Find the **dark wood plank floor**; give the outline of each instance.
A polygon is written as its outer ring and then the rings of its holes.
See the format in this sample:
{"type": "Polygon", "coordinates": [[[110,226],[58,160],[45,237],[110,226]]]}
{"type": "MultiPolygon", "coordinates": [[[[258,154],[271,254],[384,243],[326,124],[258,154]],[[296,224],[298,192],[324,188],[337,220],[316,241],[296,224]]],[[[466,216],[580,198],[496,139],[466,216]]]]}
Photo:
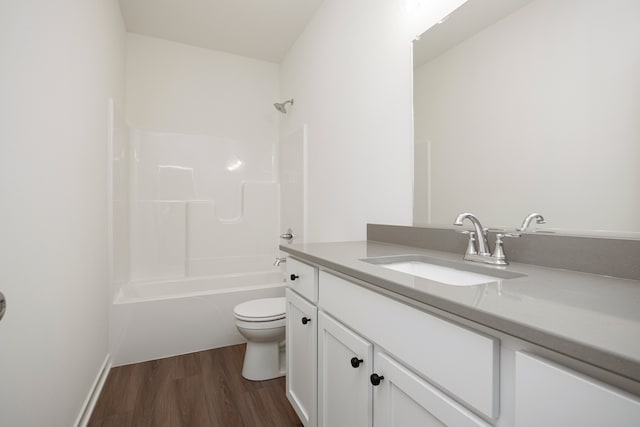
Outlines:
{"type": "Polygon", "coordinates": [[[285,396],[285,378],[257,382],[245,380],[241,375],[245,344],[113,368],[110,372],[89,422],[89,427],[137,427],[141,426],[158,427],[210,427],[299,427],[303,426],[285,396]]]}

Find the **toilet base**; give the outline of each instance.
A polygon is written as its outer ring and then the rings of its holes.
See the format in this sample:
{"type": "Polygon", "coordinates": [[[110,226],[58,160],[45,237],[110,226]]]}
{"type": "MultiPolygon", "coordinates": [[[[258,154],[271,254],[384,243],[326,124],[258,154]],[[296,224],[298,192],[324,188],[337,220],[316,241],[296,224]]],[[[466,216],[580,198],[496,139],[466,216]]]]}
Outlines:
{"type": "Polygon", "coordinates": [[[242,376],[246,379],[254,381],[262,381],[277,378],[285,375],[284,360],[285,351],[284,346],[277,342],[248,342],[246,348],[242,372],[242,376]]]}

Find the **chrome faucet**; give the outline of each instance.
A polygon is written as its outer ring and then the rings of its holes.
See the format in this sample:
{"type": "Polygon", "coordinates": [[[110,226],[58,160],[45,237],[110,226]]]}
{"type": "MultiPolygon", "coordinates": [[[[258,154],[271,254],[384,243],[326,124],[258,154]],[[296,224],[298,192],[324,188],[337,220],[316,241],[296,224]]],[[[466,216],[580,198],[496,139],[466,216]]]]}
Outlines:
{"type": "Polygon", "coordinates": [[[465,219],[470,220],[476,232],[470,235],[470,240],[476,238],[477,245],[476,254],[482,256],[489,256],[491,255],[488,244],[487,237],[487,230],[483,228],[480,222],[476,216],[471,213],[460,213],[456,218],[453,224],[457,226],[462,226],[465,219]]]}
{"type": "Polygon", "coordinates": [[[501,266],[508,265],[503,245],[503,238],[508,237],[516,238],[521,236],[519,233],[497,233],[496,238],[495,249],[493,255],[490,250],[487,239],[487,229],[483,228],[480,222],[476,216],[470,213],[461,213],[456,218],[453,224],[457,226],[462,226],[465,219],[470,220],[474,228],[472,232],[465,232],[469,234],[469,240],[464,258],[466,260],[501,266]]]}
{"type": "Polygon", "coordinates": [[[518,231],[526,232],[527,230],[530,226],[533,220],[535,219],[537,224],[544,224],[547,222],[546,221],[542,215],[538,213],[530,213],[524,220],[522,224],[519,228],[515,229],[518,231]]]}
{"type": "Polygon", "coordinates": [[[286,257],[276,257],[274,264],[274,266],[278,267],[281,263],[286,263],[286,257]]]}

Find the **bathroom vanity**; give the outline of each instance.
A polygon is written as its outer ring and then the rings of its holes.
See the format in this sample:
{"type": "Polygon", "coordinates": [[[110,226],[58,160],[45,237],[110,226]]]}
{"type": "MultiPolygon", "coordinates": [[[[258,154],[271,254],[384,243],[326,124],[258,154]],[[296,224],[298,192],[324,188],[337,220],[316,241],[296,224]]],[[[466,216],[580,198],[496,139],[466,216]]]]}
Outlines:
{"type": "Polygon", "coordinates": [[[633,426],[640,425],[640,281],[515,263],[501,269],[462,261],[462,254],[372,241],[280,246],[290,255],[287,262],[287,396],[306,427],[381,426],[633,426]],[[381,263],[409,255],[469,271],[499,277],[484,283],[468,285],[449,284],[386,268],[381,263]]]}

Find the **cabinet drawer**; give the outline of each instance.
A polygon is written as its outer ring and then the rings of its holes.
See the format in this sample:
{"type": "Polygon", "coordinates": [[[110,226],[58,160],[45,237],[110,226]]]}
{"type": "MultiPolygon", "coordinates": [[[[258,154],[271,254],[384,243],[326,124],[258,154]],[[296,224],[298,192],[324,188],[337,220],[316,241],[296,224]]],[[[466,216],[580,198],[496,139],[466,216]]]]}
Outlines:
{"type": "Polygon", "coordinates": [[[322,271],[319,277],[319,306],[397,358],[434,384],[490,418],[497,418],[499,399],[499,341],[437,317],[322,271]]]}
{"type": "Polygon", "coordinates": [[[315,303],[318,299],[318,289],[317,285],[318,281],[318,270],[314,267],[289,257],[287,259],[287,272],[286,279],[290,288],[310,301],[315,303]]]}
{"type": "Polygon", "coordinates": [[[523,352],[516,352],[516,381],[515,396],[516,402],[515,423],[516,427],[535,427],[539,426],[554,427],[574,426],[587,427],[614,426],[621,427],[640,426],[640,400],[636,397],[581,374],[560,366],[554,363],[523,352]]]}

